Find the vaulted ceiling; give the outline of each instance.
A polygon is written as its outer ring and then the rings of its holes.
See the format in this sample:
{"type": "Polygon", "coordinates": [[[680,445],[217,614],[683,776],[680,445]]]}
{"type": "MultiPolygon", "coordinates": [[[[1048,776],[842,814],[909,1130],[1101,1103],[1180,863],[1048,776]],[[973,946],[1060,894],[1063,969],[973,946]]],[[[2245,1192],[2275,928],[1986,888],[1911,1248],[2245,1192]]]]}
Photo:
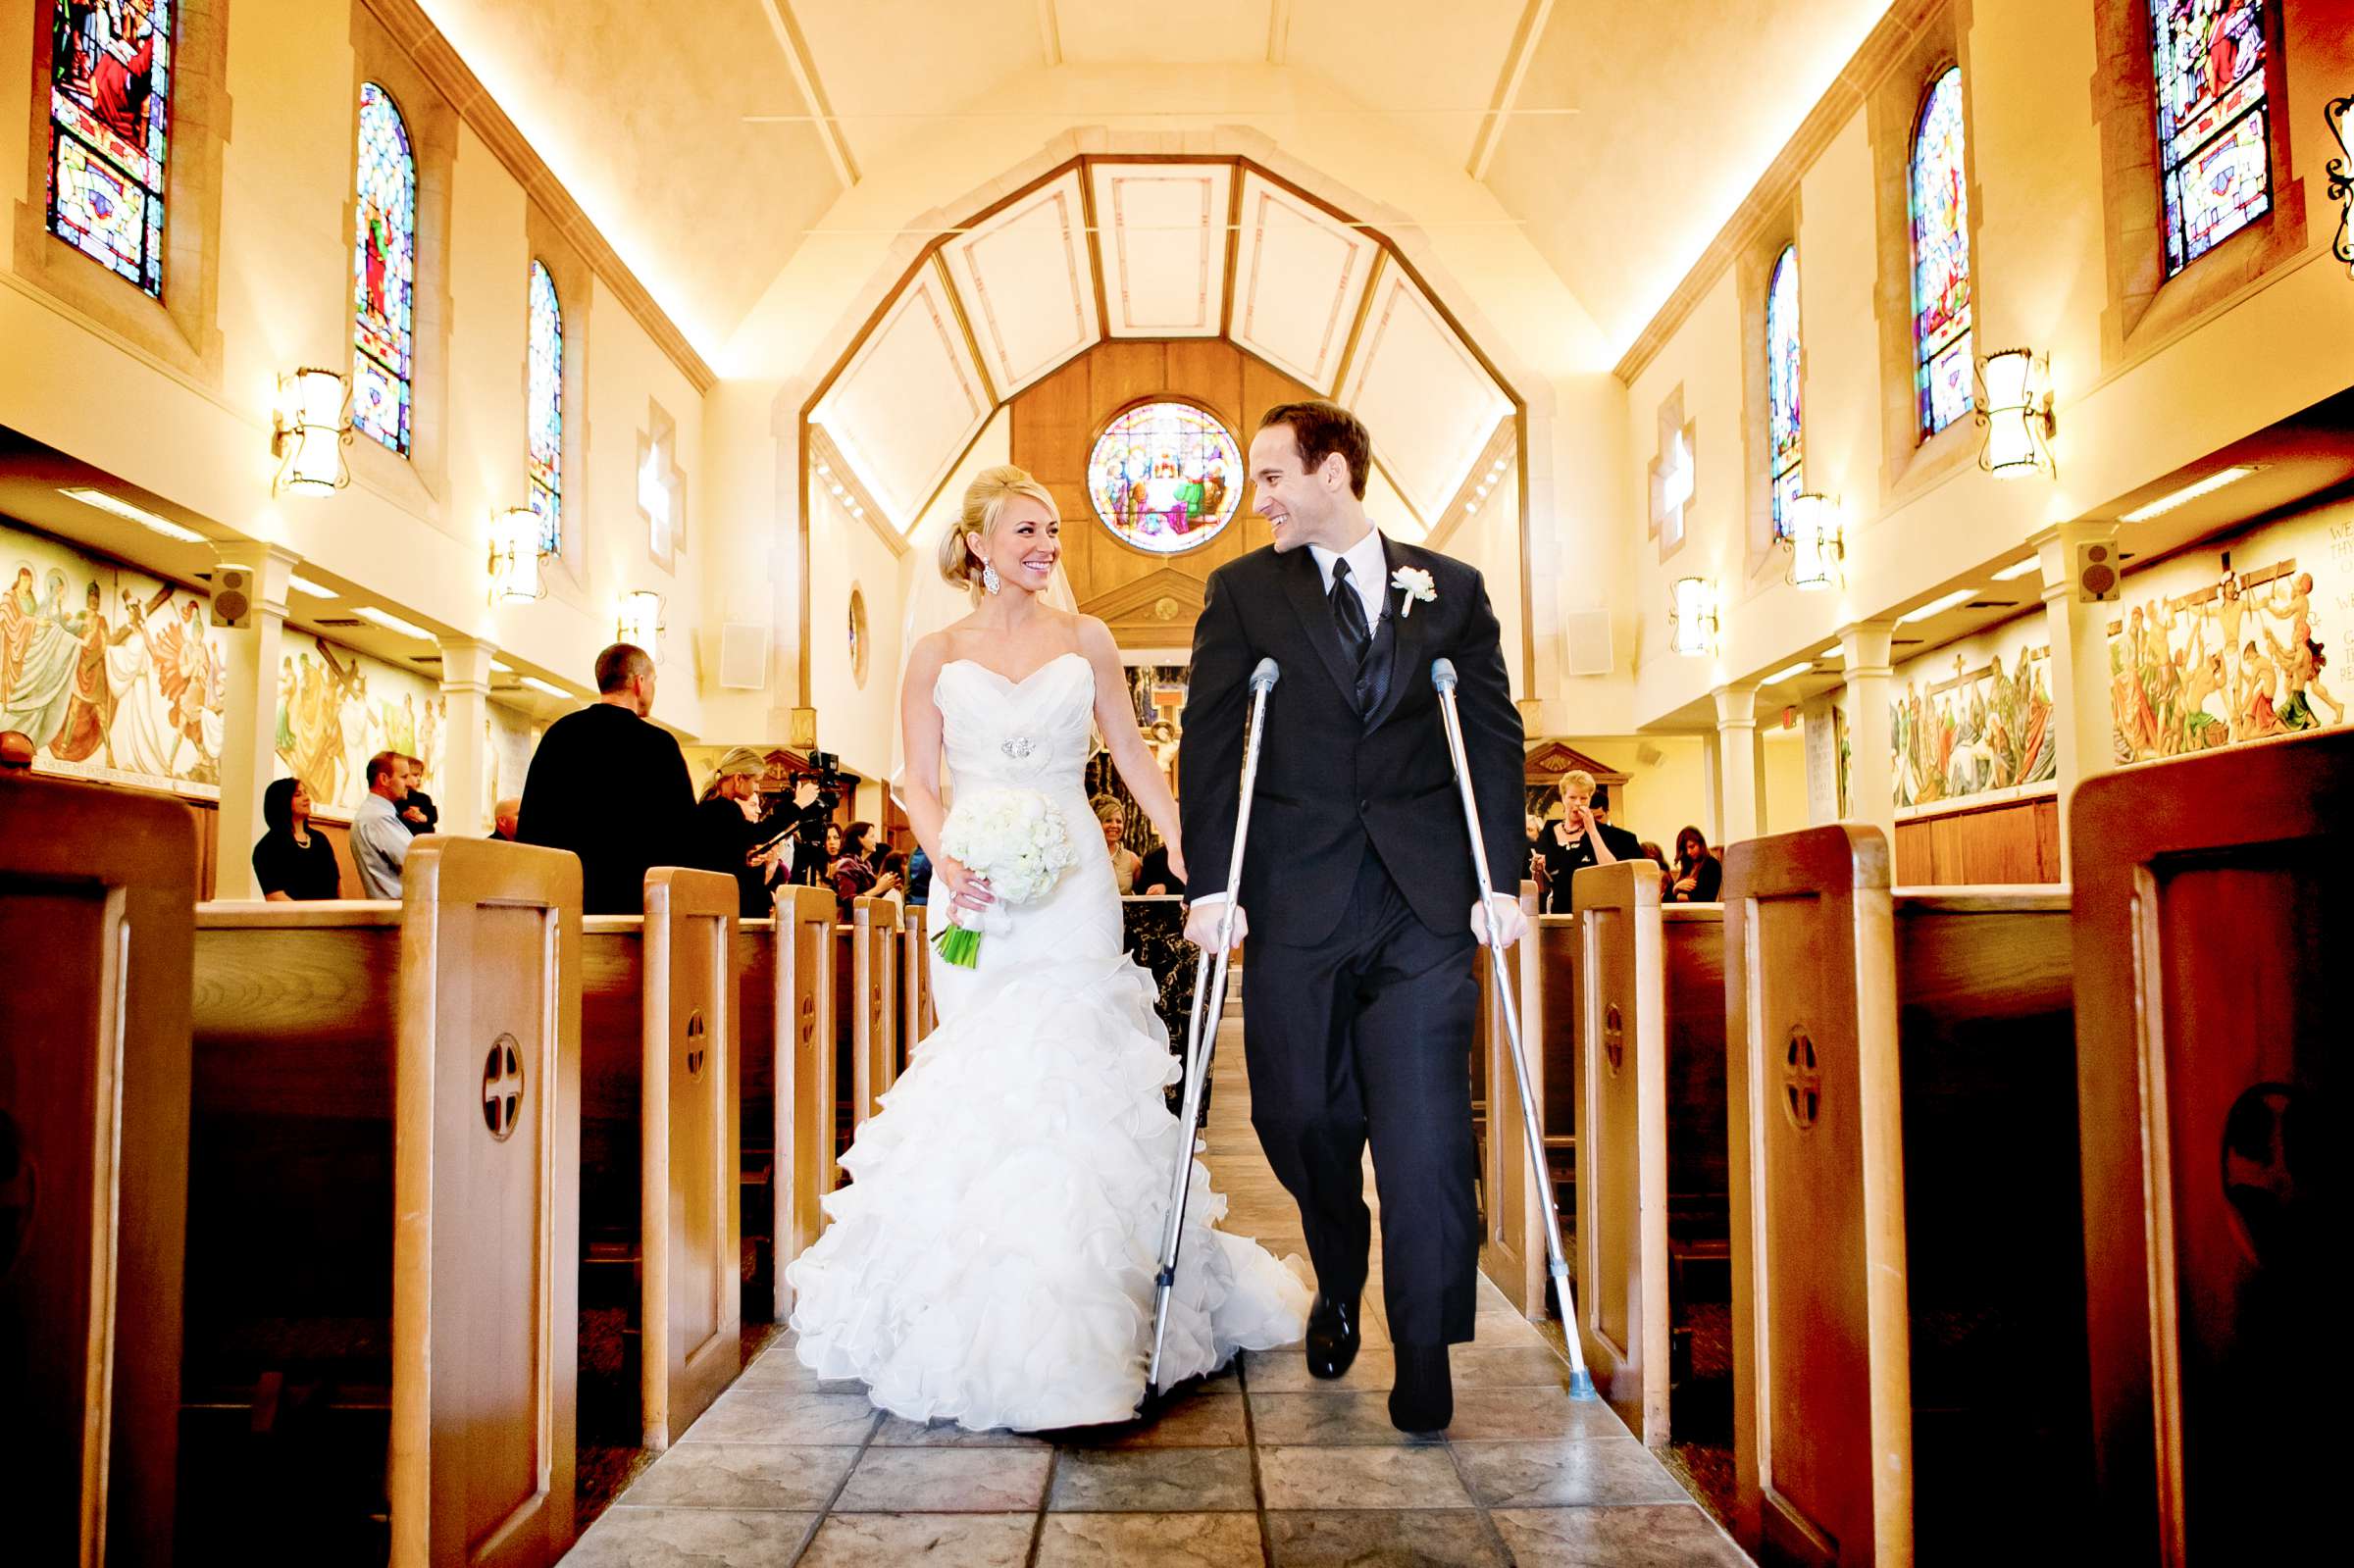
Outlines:
{"type": "Polygon", "coordinates": [[[431,17],[692,342],[715,354],[837,197],[917,133],[948,122],[1038,112],[1025,90],[1041,67],[1132,71],[1134,111],[1200,127],[1275,113],[1273,105],[1241,101],[1271,66],[1322,77],[1443,162],[1485,181],[1596,322],[1612,354],[1633,340],[1886,8],[1886,0],[423,0],[431,17]]]}

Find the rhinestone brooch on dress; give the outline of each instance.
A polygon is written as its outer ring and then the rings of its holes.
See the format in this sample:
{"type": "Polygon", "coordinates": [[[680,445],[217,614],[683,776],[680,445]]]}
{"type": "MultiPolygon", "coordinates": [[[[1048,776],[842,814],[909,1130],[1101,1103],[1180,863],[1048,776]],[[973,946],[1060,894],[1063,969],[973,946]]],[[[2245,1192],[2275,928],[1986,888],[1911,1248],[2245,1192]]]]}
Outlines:
{"type": "Polygon", "coordinates": [[[1026,736],[1016,736],[1000,741],[1000,751],[1009,758],[1018,761],[1028,759],[1036,748],[1036,740],[1026,736]]]}

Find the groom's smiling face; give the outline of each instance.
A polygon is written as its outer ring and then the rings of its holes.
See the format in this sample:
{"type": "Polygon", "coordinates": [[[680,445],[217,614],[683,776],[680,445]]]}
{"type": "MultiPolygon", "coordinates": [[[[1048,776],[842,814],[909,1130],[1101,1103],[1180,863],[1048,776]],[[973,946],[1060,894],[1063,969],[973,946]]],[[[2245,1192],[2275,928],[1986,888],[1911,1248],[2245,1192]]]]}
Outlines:
{"type": "Polygon", "coordinates": [[[1347,459],[1331,452],[1312,474],[1304,467],[1295,432],[1289,425],[1280,423],[1260,429],[1251,443],[1250,472],[1256,490],[1254,510],[1271,524],[1273,548],[1283,553],[1311,542],[1335,546],[1334,534],[1343,521],[1339,498],[1349,493],[1350,482],[1347,459]]]}

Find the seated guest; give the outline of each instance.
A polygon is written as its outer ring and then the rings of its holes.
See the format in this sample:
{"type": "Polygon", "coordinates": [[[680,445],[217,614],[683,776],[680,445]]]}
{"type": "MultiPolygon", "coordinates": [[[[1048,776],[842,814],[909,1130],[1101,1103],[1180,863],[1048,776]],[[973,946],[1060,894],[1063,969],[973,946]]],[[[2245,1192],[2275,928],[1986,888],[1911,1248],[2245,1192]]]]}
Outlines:
{"type": "Polygon", "coordinates": [[[494,808],[494,827],[491,838],[506,841],[516,841],[516,827],[521,805],[520,797],[506,797],[497,801],[494,808]]]}
{"type": "Polygon", "coordinates": [[[1117,892],[1124,896],[1137,890],[1137,874],[1141,866],[1141,857],[1123,843],[1125,825],[1125,810],[1114,796],[1105,795],[1098,797],[1091,803],[1103,835],[1113,867],[1117,892]]]}
{"type": "Polygon", "coordinates": [[[1695,826],[1688,826],[1678,834],[1675,862],[1671,870],[1670,885],[1664,896],[1672,901],[1702,903],[1719,901],[1722,870],[1720,861],[1709,847],[1701,831],[1695,826]]]}
{"type": "Polygon", "coordinates": [[[252,868],[266,899],[274,901],[335,899],[338,895],[339,869],[327,835],[311,828],[312,801],[306,785],[296,779],[274,780],[264,791],[263,814],[268,829],[251,853],[252,868]]]}
{"type": "Polygon", "coordinates": [[[924,907],[928,905],[932,875],[931,860],[919,842],[908,857],[906,875],[906,903],[913,907],[924,907]]]}
{"type": "Polygon", "coordinates": [[[600,652],[593,667],[601,697],[596,702],[555,721],[546,731],[530,764],[518,821],[519,840],[572,851],[582,860],[584,914],[641,914],[645,872],[652,866],[689,864],[694,795],[686,763],[675,737],[648,721],[657,680],[652,659],[635,644],[617,643],[600,652]]]}
{"type": "Polygon", "coordinates": [[[781,829],[762,825],[757,782],[767,768],[763,757],[749,747],[736,746],[723,755],[694,814],[695,848],[692,863],[699,868],[731,876],[739,885],[741,919],[762,918],[772,913],[769,886],[777,878],[779,864],[790,850],[790,841],[773,841],[781,829]]]}
{"type": "Polygon", "coordinates": [[[402,896],[402,871],[413,835],[397,814],[407,792],[407,769],[399,753],[382,750],[367,763],[368,794],[362,798],[354,815],[348,841],[364,898],[399,900],[402,896]]]}
{"type": "Polygon", "coordinates": [[[888,897],[903,909],[905,905],[905,883],[907,856],[896,850],[886,850],[878,861],[878,879],[869,895],[888,897]]]}
{"type": "Polygon", "coordinates": [[[1571,770],[1561,779],[1562,816],[1549,821],[1541,851],[1545,872],[1544,912],[1572,913],[1572,884],[1575,872],[1587,866],[1615,863],[1641,857],[1641,845],[1629,832],[1600,823],[1592,804],[1597,782],[1584,770],[1571,770]]]}
{"type": "Polygon", "coordinates": [[[1136,887],[1141,893],[1151,896],[1166,895],[1185,896],[1185,883],[1172,867],[1169,849],[1165,842],[1157,844],[1143,856],[1136,874],[1136,887]]]}
{"type": "Polygon", "coordinates": [[[873,832],[873,824],[855,821],[837,837],[829,832],[829,847],[832,851],[828,875],[837,896],[844,924],[849,923],[853,899],[868,895],[876,885],[877,876],[869,860],[869,837],[873,832]]]}
{"type": "Polygon", "coordinates": [[[399,809],[400,820],[415,835],[436,832],[438,807],[421,788],[426,767],[420,758],[402,754],[400,760],[407,771],[408,794],[399,809]]]}
{"type": "Polygon", "coordinates": [[[1659,886],[1663,900],[1668,895],[1672,880],[1664,850],[1654,841],[1644,840],[1640,846],[1643,856],[1651,860],[1659,870],[1659,886]]]}

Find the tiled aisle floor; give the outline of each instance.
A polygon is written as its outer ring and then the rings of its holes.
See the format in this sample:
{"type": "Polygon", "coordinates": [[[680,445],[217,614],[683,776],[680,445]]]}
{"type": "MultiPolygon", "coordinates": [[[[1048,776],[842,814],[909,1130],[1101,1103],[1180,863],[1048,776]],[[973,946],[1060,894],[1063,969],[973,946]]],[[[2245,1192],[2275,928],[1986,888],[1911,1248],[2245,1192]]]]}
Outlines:
{"type": "MultiPolygon", "coordinates": [[[[1603,1404],[1567,1400],[1561,1360],[1484,1279],[1475,1343],[1455,1350],[1456,1418],[1445,1440],[1407,1441],[1389,1425],[1385,1405],[1393,1365],[1379,1300],[1368,1300],[1362,1349],[1348,1378],[1328,1385],[1309,1378],[1297,1348],[1254,1356],[1134,1426],[1038,1438],[918,1427],[875,1413],[856,1384],[821,1384],[800,1366],[785,1337],[597,1521],[566,1562],[579,1568],[833,1568],[922,1561],[947,1568],[1162,1564],[1192,1568],[1405,1565],[1740,1565],[1748,1561],[1603,1404]]],[[[1296,1209],[1270,1173],[1251,1130],[1238,1021],[1222,1031],[1207,1138],[1214,1184],[1230,1197],[1226,1228],[1305,1255],[1296,1209]]]]}

